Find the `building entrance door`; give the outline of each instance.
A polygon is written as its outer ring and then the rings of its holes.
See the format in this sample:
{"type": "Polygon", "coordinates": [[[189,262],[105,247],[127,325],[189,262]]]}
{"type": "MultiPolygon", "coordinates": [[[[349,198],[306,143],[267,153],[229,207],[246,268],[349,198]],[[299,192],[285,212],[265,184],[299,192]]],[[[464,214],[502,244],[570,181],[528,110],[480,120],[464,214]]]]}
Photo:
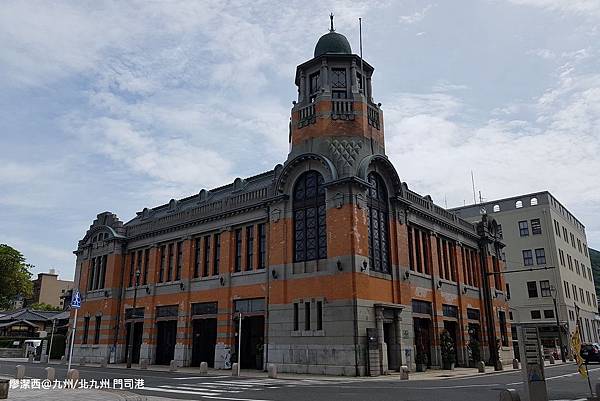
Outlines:
{"type": "Polygon", "coordinates": [[[170,320],[168,321],[161,321],[157,322],[157,332],[156,355],[155,363],[161,365],[168,365],[172,359],[173,361],[176,340],[177,326],[177,320],[170,320]]]}
{"type": "Polygon", "coordinates": [[[431,320],[427,318],[414,318],[413,320],[415,344],[416,352],[415,358],[418,358],[420,354],[425,354],[427,361],[427,366],[430,367],[432,362],[431,357],[431,349],[432,345],[431,336],[431,320]]]}
{"type": "MultiPolygon", "coordinates": [[[[142,342],[143,332],[143,322],[134,322],[134,334],[132,348],[132,363],[139,363],[140,354],[140,350],[142,342]]],[[[126,325],[126,339],[125,357],[126,359],[129,351],[130,338],[131,332],[132,322],[128,322],[126,325]]]]}
{"type": "Polygon", "coordinates": [[[209,367],[214,367],[215,350],[217,330],[217,318],[210,318],[208,319],[194,319],[192,325],[192,357],[191,366],[199,366],[201,362],[207,362],[209,367]]]}
{"type": "Polygon", "coordinates": [[[457,337],[458,333],[457,326],[457,322],[455,321],[444,321],[444,329],[447,330],[451,337],[453,341],[454,349],[455,363],[459,362],[458,361],[457,337]]]}
{"type": "MultiPolygon", "coordinates": [[[[262,361],[264,338],[264,316],[245,316],[242,321],[241,357],[241,367],[247,369],[258,369],[262,370],[262,361]]],[[[236,337],[236,350],[237,348],[237,339],[236,337]]]]}

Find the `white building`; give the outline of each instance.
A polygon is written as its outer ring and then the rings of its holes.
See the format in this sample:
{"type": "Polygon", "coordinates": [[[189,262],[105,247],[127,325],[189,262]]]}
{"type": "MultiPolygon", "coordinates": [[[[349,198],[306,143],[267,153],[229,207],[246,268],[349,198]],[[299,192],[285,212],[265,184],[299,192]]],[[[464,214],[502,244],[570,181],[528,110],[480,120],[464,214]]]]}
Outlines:
{"type": "Polygon", "coordinates": [[[454,209],[455,213],[461,217],[471,221],[479,219],[482,212],[491,215],[501,226],[503,237],[502,241],[506,244],[504,251],[508,275],[505,275],[511,310],[509,316],[514,323],[539,323],[543,346],[546,350],[559,349],[554,302],[555,298],[560,323],[563,328],[563,342],[565,346],[569,344],[565,329],[571,334],[575,329],[577,313],[580,319],[582,335],[585,342],[598,342],[597,302],[584,225],[548,192],[544,191],[454,209]]]}

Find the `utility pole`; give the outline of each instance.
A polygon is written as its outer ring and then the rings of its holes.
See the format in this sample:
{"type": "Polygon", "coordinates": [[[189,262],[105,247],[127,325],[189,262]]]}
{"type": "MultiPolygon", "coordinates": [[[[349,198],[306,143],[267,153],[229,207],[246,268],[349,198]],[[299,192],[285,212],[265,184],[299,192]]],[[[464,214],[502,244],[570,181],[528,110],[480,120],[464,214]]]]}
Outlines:
{"type": "Polygon", "coordinates": [[[566,362],[565,351],[565,347],[564,347],[559,318],[557,306],[557,289],[554,285],[550,289],[553,301],[556,321],[557,330],[559,339],[559,343],[561,351],[561,359],[563,363],[566,362]]]}
{"type": "Polygon", "coordinates": [[[51,321],[53,322],[50,343],[48,354],[48,363],[50,362],[51,352],[52,351],[53,339],[55,328],[56,320],[55,318],[51,321]]]}
{"type": "Polygon", "coordinates": [[[137,291],[139,283],[139,279],[141,274],[139,268],[135,273],[134,291],[133,306],[133,318],[130,323],[129,332],[128,346],[127,359],[127,363],[126,367],[131,369],[132,363],[133,341],[135,331],[135,320],[137,316],[136,313],[137,291]]]}

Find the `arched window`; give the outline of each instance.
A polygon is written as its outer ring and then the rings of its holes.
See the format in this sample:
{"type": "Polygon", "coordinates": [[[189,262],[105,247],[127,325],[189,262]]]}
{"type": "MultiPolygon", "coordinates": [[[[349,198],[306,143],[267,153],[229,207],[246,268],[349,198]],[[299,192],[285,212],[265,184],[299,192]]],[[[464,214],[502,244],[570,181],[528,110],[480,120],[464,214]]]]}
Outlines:
{"type": "Polygon", "coordinates": [[[497,204],[493,206],[493,212],[500,212],[500,206],[497,204]]]}
{"type": "Polygon", "coordinates": [[[517,200],[519,201],[516,201],[515,206],[517,208],[522,208],[523,206],[523,202],[521,200],[517,200]]]}
{"type": "Polygon", "coordinates": [[[368,191],[367,198],[367,206],[369,223],[368,230],[369,252],[370,266],[372,270],[390,273],[389,258],[388,213],[388,200],[387,191],[384,183],[380,176],[371,172],[368,176],[368,181],[371,185],[368,191]]]}
{"type": "Polygon", "coordinates": [[[535,206],[538,205],[538,199],[536,197],[532,197],[534,198],[531,198],[530,203],[531,206],[535,206]]]}
{"type": "Polygon", "coordinates": [[[304,173],[297,180],[294,188],[293,199],[294,223],[294,261],[297,262],[327,258],[326,211],[325,192],[323,176],[317,172],[312,170],[304,173]]]}

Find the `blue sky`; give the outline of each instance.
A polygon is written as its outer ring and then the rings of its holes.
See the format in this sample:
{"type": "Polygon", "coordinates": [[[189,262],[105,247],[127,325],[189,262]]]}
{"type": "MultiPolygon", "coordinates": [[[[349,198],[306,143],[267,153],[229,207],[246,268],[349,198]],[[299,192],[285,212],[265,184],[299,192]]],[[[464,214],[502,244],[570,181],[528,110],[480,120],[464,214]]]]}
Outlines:
{"type": "Polygon", "coordinates": [[[472,199],[470,171],[474,169],[477,188],[487,200],[548,189],[586,225],[589,245],[600,249],[600,64],[600,2],[594,0],[369,1],[270,2],[266,1],[114,2],[3,1],[0,13],[0,239],[22,251],[38,273],[55,267],[65,279],[73,277],[75,247],[98,212],[110,210],[126,222],[143,208],[154,206],[269,169],[286,159],[289,113],[296,91],[293,81],[295,66],[310,58],[319,36],[327,31],[330,11],[336,13],[336,27],[358,52],[358,17],[363,17],[364,57],[375,67],[374,98],[384,106],[387,151],[401,177],[413,190],[430,195],[439,205],[458,206],[472,199]]]}

